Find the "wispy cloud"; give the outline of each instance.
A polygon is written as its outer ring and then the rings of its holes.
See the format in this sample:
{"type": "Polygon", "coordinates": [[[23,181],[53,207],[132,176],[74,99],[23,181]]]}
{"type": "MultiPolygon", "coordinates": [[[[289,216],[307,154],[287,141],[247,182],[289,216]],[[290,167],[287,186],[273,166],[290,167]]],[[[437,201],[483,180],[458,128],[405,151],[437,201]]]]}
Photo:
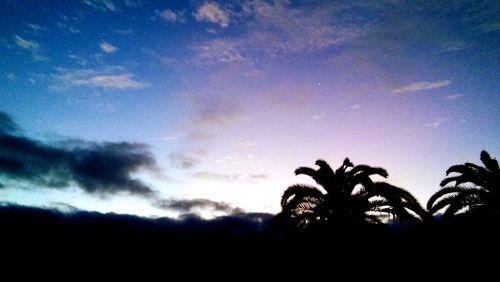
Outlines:
{"type": "Polygon", "coordinates": [[[389,91],[393,94],[404,94],[411,93],[428,90],[436,89],[446,87],[450,85],[452,81],[448,80],[441,80],[432,82],[423,81],[414,83],[401,87],[389,91]]]}
{"type": "Polygon", "coordinates": [[[203,158],[208,154],[207,149],[199,148],[195,150],[190,150],[183,152],[180,151],[171,153],[168,157],[172,165],[177,168],[185,169],[189,169],[193,168],[201,163],[203,158]]]}
{"type": "MultiPolygon", "coordinates": [[[[211,39],[196,43],[191,46],[196,52],[195,61],[203,63],[245,63],[249,66],[255,68],[257,58],[265,57],[273,58],[282,54],[306,52],[314,52],[342,44],[357,37],[365,31],[363,25],[355,23],[351,24],[352,20],[342,19],[342,12],[334,9],[334,5],[321,5],[305,9],[294,8],[289,1],[244,1],[239,5],[228,5],[227,10],[229,25],[229,17],[234,18],[234,22],[241,24],[242,31],[239,36],[211,39]]],[[[198,20],[210,18],[202,15],[210,14],[204,10],[199,10],[196,16],[198,20]]],[[[210,4],[205,3],[204,7],[210,4]]]]}
{"type": "Polygon", "coordinates": [[[211,97],[199,97],[193,99],[193,104],[196,108],[196,112],[193,117],[193,124],[197,127],[201,127],[205,129],[208,127],[218,127],[224,125],[243,122],[248,122],[250,119],[245,113],[242,107],[226,99],[219,99],[211,97]]]}
{"type": "Polygon", "coordinates": [[[197,55],[194,62],[197,63],[209,64],[220,63],[229,63],[242,62],[247,60],[242,54],[242,45],[238,42],[234,40],[226,39],[217,39],[213,40],[207,41],[193,45],[192,47],[197,53],[197,55]]]}
{"type": "Polygon", "coordinates": [[[361,105],[359,104],[355,104],[349,107],[349,108],[354,111],[356,111],[360,109],[361,107],[361,105]]]}
{"type": "Polygon", "coordinates": [[[193,177],[199,179],[212,181],[219,182],[234,182],[240,179],[240,175],[238,174],[227,174],[208,171],[202,171],[200,172],[196,172],[192,174],[193,177]]]}
{"type": "Polygon", "coordinates": [[[57,27],[58,27],[64,31],[74,34],[77,34],[81,33],[81,30],[70,24],[66,22],[58,21],[56,23],[57,27]]]}
{"type": "Polygon", "coordinates": [[[36,24],[27,23],[26,26],[27,26],[31,29],[34,34],[35,32],[35,34],[39,32],[39,31],[46,30],[46,28],[36,24]]]}
{"type": "Polygon", "coordinates": [[[269,179],[269,175],[265,174],[250,174],[245,178],[245,182],[250,183],[257,183],[263,181],[265,181],[269,179]]]}
{"type": "Polygon", "coordinates": [[[117,7],[113,1],[114,0],[83,0],[83,4],[84,3],[89,6],[103,12],[108,11],[116,12],[119,11],[118,7],[117,7]]]}
{"type": "Polygon", "coordinates": [[[349,39],[355,38],[362,32],[363,28],[352,19],[348,22],[353,22],[353,24],[348,24],[343,18],[344,13],[333,5],[320,5],[304,9],[293,8],[289,1],[248,1],[243,3],[244,16],[251,21],[254,28],[250,34],[251,40],[264,45],[268,52],[278,52],[293,53],[305,51],[314,51],[323,49],[337,45],[349,39]]]}
{"type": "Polygon", "coordinates": [[[464,94],[457,93],[459,94],[454,94],[445,96],[445,99],[451,101],[457,100],[458,99],[464,96],[462,95],[464,94]]]}
{"type": "Polygon", "coordinates": [[[4,78],[8,80],[11,80],[12,81],[17,79],[17,76],[12,73],[5,73],[1,76],[4,78]]]}
{"type": "Polygon", "coordinates": [[[14,35],[14,42],[15,42],[17,46],[30,52],[32,57],[34,61],[42,61],[48,59],[40,54],[41,50],[40,44],[33,40],[26,39],[20,36],[16,35],[14,35]]]}
{"type": "Polygon", "coordinates": [[[213,23],[218,24],[222,27],[225,28],[229,25],[230,21],[230,17],[228,12],[224,11],[216,2],[211,3],[206,2],[198,8],[195,14],[196,21],[201,21],[213,23]]]}
{"type": "Polygon", "coordinates": [[[440,118],[436,119],[432,122],[425,125],[428,127],[436,128],[441,126],[446,120],[447,122],[447,119],[443,118],[440,118]]]}
{"type": "Polygon", "coordinates": [[[118,48],[109,43],[104,41],[105,42],[100,43],[99,46],[102,51],[108,54],[114,53],[117,52],[118,48]]]}
{"type": "Polygon", "coordinates": [[[317,114],[313,115],[309,118],[313,121],[319,121],[324,119],[325,115],[323,114],[317,114]]]}
{"type": "Polygon", "coordinates": [[[134,79],[132,74],[126,72],[121,68],[110,68],[99,71],[92,69],[83,69],[69,70],[60,68],[58,70],[58,74],[53,75],[54,81],[53,88],[60,90],[65,90],[77,86],[84,86],[94,88],[100,88],[108,90],[117,89],[123,90],[128,89],[141,89],[150,85],[140,82],[134,79]],[[121,73],[114,73],[119,72],[121,73]]]}
{"type": "Polygon", "coordinates": [[[88,64],[88,60],[80,56],[73,54],[68,54],[68,56],[67,57],[73,60],[78,64],[82,66],[84,66],[88,64]]]}
{"type": "Polygon", "coordinates": [[[185,11],[176,11],[178,12],[169,9],[165,9],[162,11],[155,10],[155,14],[157,15],[167,22],[171,23],[180,22],[186,22],[185,13],[185,11]]]}
{"type": "Polygon", "coordinates": [[[40,47],[40,46],[37,42],[23,38],[17,35],[15,35],[14,38],[15,43],[20,47],[27,50],[34,51],[38,51],[40,47]]]}

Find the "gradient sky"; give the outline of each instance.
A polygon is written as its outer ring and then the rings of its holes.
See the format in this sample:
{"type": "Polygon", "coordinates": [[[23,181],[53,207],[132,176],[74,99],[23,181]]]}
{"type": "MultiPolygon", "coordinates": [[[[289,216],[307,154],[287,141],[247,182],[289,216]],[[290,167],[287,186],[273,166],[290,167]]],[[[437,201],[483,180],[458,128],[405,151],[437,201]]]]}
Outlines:
{"type": "Polygon", "coordinates": [[[31,181],[0,176],[0,200],[35,206],[73,206],[83,209],[145,215],[174,216],[180,212],[196,212],[208,215],[243,209],[247,211],[278,212],[281,193],[292,183],[314,183],[305,176],[294,176],[293,171],[300,166],[313,166],[317,158],[325,159],[336,169],[347,156],[355,163],[385,167],[389,173],[388,182],[406,188],[424,204],[438,188],[448,166],[466,161],[478,163],[480,151],[485,149],[494,157],[500,156],[500,94],[499,89],[500,1],[266,1],[262,0],[208,1],[87,0],[77,1],[26,1],[4,0],[0,3],[0,111],[17,124],[23,137],[53,147],[75,140],[95,144],[95,149],[109,148],[104,144],[138,144],[156,160],[154,167],[139,163],[128,173],[155,192],[155,199],[125,190],[97,194],[77,181],[58,187],[36,185],[31,181]],[[188,204],[181,210],[176,203],[188,204]]]}

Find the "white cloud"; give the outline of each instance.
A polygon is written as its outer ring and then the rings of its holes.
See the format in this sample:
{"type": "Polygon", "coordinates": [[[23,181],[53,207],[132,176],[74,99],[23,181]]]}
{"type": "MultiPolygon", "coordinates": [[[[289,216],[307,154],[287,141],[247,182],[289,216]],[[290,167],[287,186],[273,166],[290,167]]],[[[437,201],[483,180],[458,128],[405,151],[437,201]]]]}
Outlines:
{"type": "Polygon", "coordinates": [[[219,25],[224,28],[228,26],[230,21],[228,12],[222,10],[220,6],[216,3],[210,3],[206,2],[201,6],[200,6],[196,12],[195,17],[197,21],[204,21],[214,23],[219,25]]]}
{"type": "Polygon", "coordinates": [[[119,75],[98,75],[85,80],[80,80],[74,81],[74,84],[79,85],[95,86],[107,89],[117,89],[140,88],[144,88],[146,84],[143,84],[137,81],[133,80],[133,75],[129,74],[123,74],[119,75]]]}
{"type": "Polygon", "coordinates": [[[448,119],[440,118],[435,120],[431,123],[426,124],[427,128],[428,127],[436,128],[441,126],[443,122],[444,122],[448,119]]]}
{"type": "Polygon", "coordinates": [[[14,38],[15,43],[20,47],[27,50],[34,51],[39,50],[40,46],[37,42],[31,40],[25,39],[17,35],[15,35],[14,38]]]}
{"type": "Polygon", "coordinates": [[[233,182],[237,181],[240,177],[240,175],[238,174],[230,174],[220,173],[208,171],[202,171],[191,174],[193,177],[199,179],[218,182],[233,182]]]}
{"type": "Polygon", "coordinates": [[[323,114],[316,114],[310,117],[310,119],[314,121],[319,121],[324,119],[325,115],[323,114]]]}
{"type": "Polygon", "coordinates": [[[30,28],[33,30],[31,31],[37,32],[42,30],[46,30],[47,29],[41,26],[40,25],[27,23],[26,25],[30,28]]]}
{"type": "Polygon", "coordinates": [[[464,94],[461,94],[457,93],[459,94],[454,94],[446,96],[445,99],[451,101],[457,100],[458,99],[464,96],[462,95],[464,94]]]}
{"type": "Polygon", "coordinates": [[[83,0],[83,3],[96,9],[102,11],[110,11],[115,12],[120,11],[112,0],[83,0]]]}
{"type": "Polygon", "coordinates": [[[100,48],[100,49],[106,53],[111,54],[111,53],[115,53],[118,49],[117,47],[107,42],[103,42],[99,44],[100,48]]]}
{"type": "Polygon", "coordinates": [[[134,79],[132,74],[123,72],[123,68],[115,67],[110,67],[101,71],[90,69],[79,69],[75,70],[59,69],[57,74],[53,75],[54,81],[53,89],[64,90],[77,86],[84,86],[94,88],[100,88],[108,90],[117,89],[123,90],[128,89],[139,89],[147,87],[149,84],[140,82],[134,79]]]}
{"type": "Polygon", "coordinates": [[[354,111],[358,110],[362,107],[358,104],[353,104],[355,105],[350,106],[350,109],[354,111]]]}
{"type": "Polygon", "coordinates": [[[401,94],[410,93],[427,90],[435,89],[449,86],[452,82],[449,80],[441,80],[432,82],[423,81],[414,83],[401,87],[389,91],[393,94],[401,94]]]}
{"type": "Polygon", "coordinates": [[[43,61],[48,59],[44,56],[40,54],[40,44],[32,40],[29,40],[21,37],[17,35],[14,35],[14,42],[20,47],[31,52],[32,59],[35,61],[43,61]]]}
{"type": "Polygon", "coordinates": [[[228,40],[215,39],[215,40],[208,41],[193,46],[191,47],[197,51],[197,55],[195,63],[203,63],[207,64],[220,63],[228,63],[241,62],[246,60],[244,56],[240,53],[240,47],[236,41],[228,40]]]}
{"type": "Polygon", "coordinates": [[[166,21],[171,23],[178,22],[185,22],[184,13],[184,11],[176,12],[172,10],[168,9],[166,9],[162,11],[161,12],[157,10],[155,12],[156,14],[166,21]]]}
{"type": "MultiPolygon", "coordinates": [[[[345,24],[341,11],[335,10],[334,5],[321,5],[306,9],[294,9],[288,1],[276,1],[272,2],[258,1],[243,1],[240,9],[226,9],[227,19],[231,16],[231,22],[242,23],[241,27],[243,31],[237,37],[212,39],[192,45],[192,48],[196,50],[195,61],[205,63],[229,63],[245,61],[246,65],[252,69],[262,62],[256,62],[256,58],[264,57],[273,58],[282,54],[308,52],[314,52],[338,45],[360,36],[364,30],[362,26],[357,24],[345,24]]],[[[200,8],[196,14],[197,20],[208,20],[208,16],[201,15],[209,14],[206,9],[200,8]]],[[[201,7],[212,5],[206,3],[201,7]]],[[[210,17],[214,22],[216,18],[210,17]]],[[[257,75],[262,76],[262,72],[257,75]]]]}
{"type": "Polygon", "coordinates": [[[363,32],[362,27],[354,24],[348,26],[342,18],[343,14],[341,10],[337,10],[337,6],[331,5],[321,5],[308,9],[296,9],[292,7],[289,1],[276,1],[272,2],[258,1],[249,1],[244,3],[242,8],[246,17],[252,20],[252,26],[254,29],[250,36],[255,45],[261,45],[264,50],[268,53],[293,53],[307,51],[316,51],[340,44],[348,40],[356,37],[363,32]]]}

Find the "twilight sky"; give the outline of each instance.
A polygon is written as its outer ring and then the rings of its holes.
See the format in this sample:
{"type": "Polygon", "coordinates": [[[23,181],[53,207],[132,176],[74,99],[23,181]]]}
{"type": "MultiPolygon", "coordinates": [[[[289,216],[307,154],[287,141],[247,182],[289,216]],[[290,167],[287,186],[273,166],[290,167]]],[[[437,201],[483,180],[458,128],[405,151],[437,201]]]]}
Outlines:
{"type": "Polygon", "coordinates": [[[424,204],[438,188],[448,166],[466,161],[479,163],[479,152],[485,148],[493,157],[500,157],[500,75],[500,1],[270,1],[258,0],[212,1],[83,0],[79,1],[26,1],[4,0],[0,3],[0,201],[36,206],[75,207],[83,209],[143,215],[173,216],[189,212],[210,216],[238,211],[278,212],[281,193],[292,183],[314,183],[305,176],[295,177],[292,171],[299,166],[313,166],[317,158],[325,159],[336,169],[347,156],[356,164],[386,167],[389,173],[388,182],[406,188],[424,204]]]}

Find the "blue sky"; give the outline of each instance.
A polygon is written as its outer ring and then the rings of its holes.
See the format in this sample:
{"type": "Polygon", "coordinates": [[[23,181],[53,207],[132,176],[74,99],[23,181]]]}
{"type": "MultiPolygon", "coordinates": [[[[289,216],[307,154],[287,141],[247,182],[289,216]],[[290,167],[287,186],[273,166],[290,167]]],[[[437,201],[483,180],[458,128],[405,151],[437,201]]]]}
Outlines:
{"type": "Polygon", "coordinates": [[[127,172],[159,195],[163,202],[152,202],[150,198],[127,192],[94,194],[75,180],[62,187],[35,185],[29,181],[0,176],[0,200],[30,205],[49,206],[64,203],[84,209],[153,215],[176,215],[172,201],[197,200],[190,212],[214,213],[228,211],[227,207],[253,211],[278,212],[281,193],[292,183],[312,183],[310,179],[293,176],[293,170],[300,166],[313,166],[316,159],[323,158],[336,168],[348,156],[354,163],[385,167],[389,173],[388,182],[408,189],[423,203],[436,191],[449,166],[467,161],[478,163],[480,151],[484,149],[494,156],[500,156],[499,59],[499,1],[277,1],[250,0],[230,1],[156,1],[122,0],[42,1],[5,1],[0,3],[0,110],[21,128],[16,134],[50,146],[77,140],[101,150],[111,143],[141,144],[155,161],[154,169],[140,161],[127,172]]]}

